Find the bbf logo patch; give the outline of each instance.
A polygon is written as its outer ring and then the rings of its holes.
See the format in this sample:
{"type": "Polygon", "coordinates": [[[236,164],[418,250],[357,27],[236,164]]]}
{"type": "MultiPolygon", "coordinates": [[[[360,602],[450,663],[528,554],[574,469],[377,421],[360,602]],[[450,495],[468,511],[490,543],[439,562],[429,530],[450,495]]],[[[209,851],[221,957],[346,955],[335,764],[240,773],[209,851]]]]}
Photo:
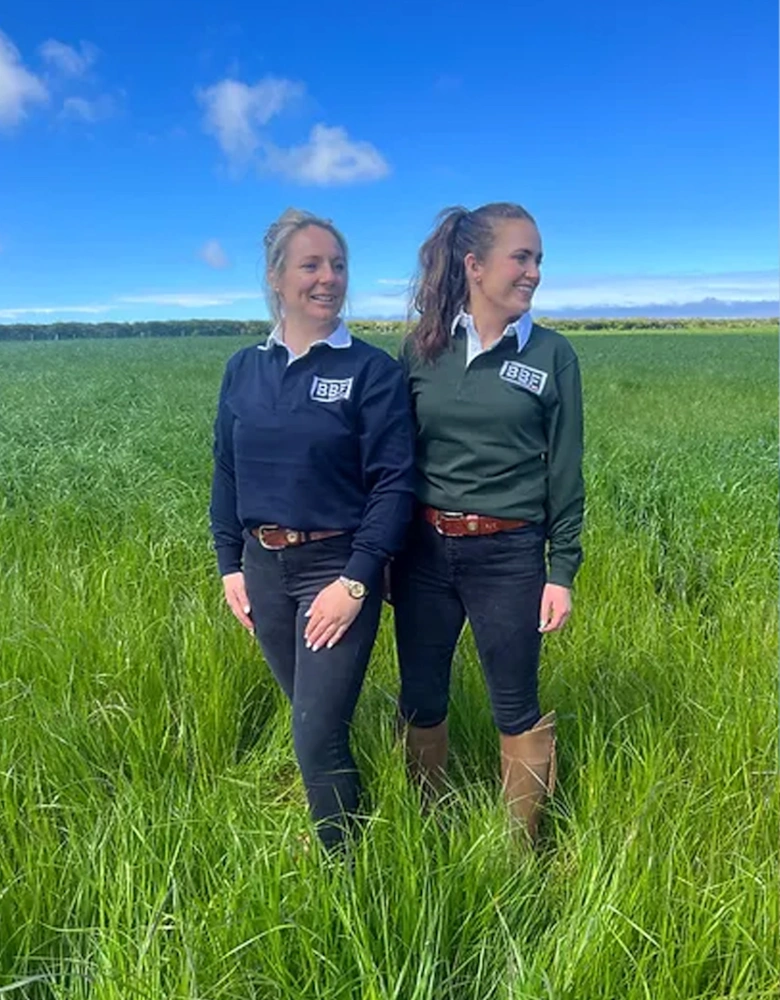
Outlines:
{"type": "Polygon", "coordinates": [[[315,401],[327,403],[350,399],[353,383],[353,378],[339,379],[330,379],[314,376],[310,390],[310,398],[315,401]]]}
{"type": "Polygon", "coordinates": [[[499,377],[506,381],[537,395],[541,395],[548,376],[546,372],[528,366],[515,361],[506,360],[502,365],[499,371],[499,377]]]}

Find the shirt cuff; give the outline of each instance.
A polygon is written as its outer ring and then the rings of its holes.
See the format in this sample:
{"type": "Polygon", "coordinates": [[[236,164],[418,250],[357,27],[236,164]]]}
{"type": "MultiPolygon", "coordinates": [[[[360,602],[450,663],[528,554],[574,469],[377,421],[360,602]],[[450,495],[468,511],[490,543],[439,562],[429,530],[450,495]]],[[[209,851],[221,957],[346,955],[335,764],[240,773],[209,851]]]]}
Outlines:
{"type": "Polygon", "coordinates": [[[363,551],[353,551],[343,573],[346,578],[355,580],[364,584],[370,592],[379,585],[385,561],[363,551]]]}
{"type": "Polygon", "coordinates": [[[550,561],[549,571],[547,577],[547,582],[571,589],[574,581],[578,566],[573,566],[568,562],[559,561],[554,559],[550,561]]]}
{"type": "Polygon", "coordinates": [[[218,567],[220,576],[242,571],[242,566],[243,544],[236,546],[222,546],[216,550],[218,567]]]}

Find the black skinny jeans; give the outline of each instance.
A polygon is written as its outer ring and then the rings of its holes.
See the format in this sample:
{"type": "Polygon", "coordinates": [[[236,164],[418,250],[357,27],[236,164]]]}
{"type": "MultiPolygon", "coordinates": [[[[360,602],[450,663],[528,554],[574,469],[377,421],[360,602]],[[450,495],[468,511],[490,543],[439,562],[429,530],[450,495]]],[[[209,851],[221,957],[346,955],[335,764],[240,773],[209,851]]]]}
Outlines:
{"type": "Polygon", "coordinates": [[[399,706],[402,717],[418,727],[433,727],[447,717],[451,666],[454,650],[466,617],[470,622],[489,693],[494,720],[500,732],[513,736],[532,727],[540,718],[537,683],[541,636],[538,630],[541,598],[545,580],[545,532],[543,526],[531,525],[481,537],[444,537],[420,517],[412,526],[404,551],[392,565],[392,588],[401,679],[399,706]]]}
{"type": "Polygon", "coordinates": [[[253,536],[247,538],[244,553],[244,576],[257,639],[274,676],[291,702],[294,746],[318,834],[327,849],[340,845],[357,812],[360,794],[359,776],[349,745],[349,729],[377,632],[382,596],[378,588],[368,594],[356,619],[335,647],[314,652],[305,646],[306,612],[321,589],[341,576],[351,553],[351,536],[347,534],[278,551],[265,550],[253,536]]]}

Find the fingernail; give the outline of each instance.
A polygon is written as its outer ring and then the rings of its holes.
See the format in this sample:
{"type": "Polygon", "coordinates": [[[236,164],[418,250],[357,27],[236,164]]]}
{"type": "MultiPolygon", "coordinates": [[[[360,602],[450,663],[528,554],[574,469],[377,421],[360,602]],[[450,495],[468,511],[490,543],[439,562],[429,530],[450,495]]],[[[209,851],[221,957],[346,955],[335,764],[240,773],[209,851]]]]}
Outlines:
{"type": "Polygon", "coordinates": [[[309,640],[306,640],[306,647],[307,649],[311,649],[311,644],[309,640]]]}
{"type": "Polygon", "coordinates": [[[316,644],[312,647],[312,651],[315,652],[320,648],[318,644],[316,644]]]}
{"type": "Polygon", "coordinates": [[[243,608],[244,613],[248,615],[249,614],[251,610],[249,605],[244,605],[243,608]]]}
{"type": "Polygon", "coordinates": [[[327,643],[327,647],[328,649],[332,649],[334,645],[335,644],[331,641],[327,643]]]}
{"type": "Polygon", "coordinates": [[[305,612],[305,617],[310,617],[311,613],[311,609],[310,609],[305,612]]]}

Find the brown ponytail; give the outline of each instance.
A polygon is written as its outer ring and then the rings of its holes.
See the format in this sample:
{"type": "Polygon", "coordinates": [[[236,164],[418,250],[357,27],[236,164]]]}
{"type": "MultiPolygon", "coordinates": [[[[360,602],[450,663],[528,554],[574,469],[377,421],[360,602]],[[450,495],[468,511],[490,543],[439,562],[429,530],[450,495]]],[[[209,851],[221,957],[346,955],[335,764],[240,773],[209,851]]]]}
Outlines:
{"type": "Polygon", "coordinates": [[[507,219],[519,219],[534,222],[532,216],[520,206],[512,203],[491,203],[471,211],[459,206],[446,209],[437,216],[436,227],[420,249],[418,271],[413,288],[412,305],[420,317],[410,334],[413,347],[419,357],[427,361],[435,360],[449,345],[452,323],[468,301],[468,287],[464,259],[471,252],[482,262],[495,241],[494,222],[507,219]]]}

